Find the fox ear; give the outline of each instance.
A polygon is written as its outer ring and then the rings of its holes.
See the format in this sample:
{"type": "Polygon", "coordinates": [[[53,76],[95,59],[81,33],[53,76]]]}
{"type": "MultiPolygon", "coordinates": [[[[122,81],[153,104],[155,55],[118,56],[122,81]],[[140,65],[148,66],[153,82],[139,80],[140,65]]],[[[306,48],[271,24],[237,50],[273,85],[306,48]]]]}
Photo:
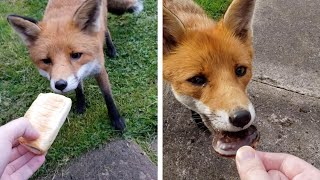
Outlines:
{"type": "Polygon", "coordinates": [[[167,54],[171,49],[177,45],[177,44],[182,38],[185,33],[185,28],[183,24],[180,19],[167,8],[164,5],[163,7],[163,48],[164,54],[167,54]]]}
{"type": "Polygon", "coordinates": [[[41,31],[40,27],[37,25],[37,21],[31,18],[15,15],[9,15],[7,18],[7,19],[10,24],[18,34],[27,46],[31,45],[37,38],[41,31]]]}
{"type": "Polygon", "coordinates": [[[227,11],[224,16],[223,20],[226,27],[234,32],[236,36],[240,38],[241,40],[246,41],[251,37],[252,29],[252,20],[254,11],[255,1],[256,0],[233,0],[227,11]]]}
{"type": "Polygon", "coordinates": [[[86,0],[77,10],[74,15],[73,20],[76,26],[78,26],[82,31],[86,31],[91,33],[94,32],[98,32],[100,29],[100,24],[99,19],[101,8],[101,0],[86,0]]]}

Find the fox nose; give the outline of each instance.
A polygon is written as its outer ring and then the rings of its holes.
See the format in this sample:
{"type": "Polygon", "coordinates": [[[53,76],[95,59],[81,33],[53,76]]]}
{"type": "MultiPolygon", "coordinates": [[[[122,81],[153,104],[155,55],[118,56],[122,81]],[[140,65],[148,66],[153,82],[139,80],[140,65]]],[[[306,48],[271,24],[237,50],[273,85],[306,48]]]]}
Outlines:
{"type": "Polygon", "coordinates": [[[235,112],[233,116],[229,117],[230,123],[235,126],[237,127],[241,127],[242,128],[249,123],[251,119],[251,115],[249,111],[245,110],[242,110],[235,112]]]}
{"type": "Polygon", "coordinates": [[[55,88],[61,91],[62,91],[66,88],[68,84],[67,81],[63,80],[59,80],[55,82],[55,88]]]}

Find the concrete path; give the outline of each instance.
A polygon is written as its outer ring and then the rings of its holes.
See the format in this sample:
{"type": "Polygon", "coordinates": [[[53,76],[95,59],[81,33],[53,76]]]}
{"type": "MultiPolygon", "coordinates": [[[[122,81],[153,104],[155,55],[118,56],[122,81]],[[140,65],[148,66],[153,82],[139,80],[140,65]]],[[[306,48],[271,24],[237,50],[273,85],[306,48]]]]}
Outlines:
{"type": "MultiPolygon", "coordinates": [[[[255,60],[254,78],[249,88],[249,93],[256,109],[257,118],[255,123],[261,133],[261,138],[258,150],[290,153],[305,159],[320,169],[320,0],[308,0],[304,1],[296,0],[287,1],[267,0],[259,0],[257,5],[254,24],[255,60]]],[[[210,134],[201,130],[192,122],[190,110],[186,109],[172,97],[170,93],[164,96],[164,179],[193,179],[239,179],[234,161],[230,159],[223,158],[216,155],[211,148],[211,142],[212,138],[210,134]]]]}
{"type": "Polygon", "coordinates": [[[111,142],[107,144],[102,148],[91,151],[76,159],[71,160],[68,164],[50,177],[43,177],[43,179],[62,180],[69,180],[73,179],[80,180],[86,180],[88,179],[93,180],[97,179],[98,180],[130,180],[134,179],[141,180],[157,180],[157,166],[150,161],[150,160],[137,144],[124,140],[117,140],[111,142]]]}
{"type": "Polygon", "coordinates": [[[301,94],[311,96],[320,99],[320,0],[306,0],[302,1],[298,0],[283,1],[275,0],[257,0],[257,6],[254,24],[254,37],[256,53],[255,68],[256,66],[254,79],[259,82],[265,83],[276,87],[283,88],[289,91],[293,91],[301,94]]]}

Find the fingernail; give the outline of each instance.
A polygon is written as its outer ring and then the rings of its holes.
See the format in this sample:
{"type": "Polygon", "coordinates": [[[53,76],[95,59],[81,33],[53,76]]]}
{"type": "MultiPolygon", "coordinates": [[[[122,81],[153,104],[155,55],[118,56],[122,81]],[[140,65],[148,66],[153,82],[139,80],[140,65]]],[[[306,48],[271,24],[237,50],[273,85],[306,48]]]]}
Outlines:
{"type": "Polygon", "coordinates": [[[246,161],[250,160],[255,158],[255,153],[254,149],[253,149],[250,147],[246,146],[241,148],[237,151],[236,158],[240,163],[246,161]]]}

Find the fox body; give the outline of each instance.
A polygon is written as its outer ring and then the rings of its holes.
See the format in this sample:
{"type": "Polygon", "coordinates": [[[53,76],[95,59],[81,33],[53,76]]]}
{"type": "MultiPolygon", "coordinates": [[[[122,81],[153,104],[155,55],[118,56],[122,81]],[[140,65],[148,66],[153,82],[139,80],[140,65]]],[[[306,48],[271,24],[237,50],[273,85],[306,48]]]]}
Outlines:
{"type": "Polygon", "coordinates": [[[210,131],[228,131],[235,132],[245,129],[251,125],[255,117],[255,113],[254,108],[247,95],[246,88],[252,76],[252,63],[253,55],[251,21],[255,2],[254,0],[234,0],[229,7],[225,15],[220,21],[216,22],[207,16],[201,8],[191,0],[164,0],[163,9],[163,19],[164,23],[163,32],[163,51],[164,55],[163,66],[163,75],[166,82],[171,88],[176,99],[200,116],[203,122],[210,131]]]}
{"type": "Polygon", "coordinates": [[[33,62],[38,69],[40,74],[49,80],[52,90],[58,93],[65,93],[76,89],[77,103],[77,111],[81,113],[85,111],[85,101],[82,84],[82,80],[90,75],[94,75],[99,85],[105,99],[112,122],[116,129],[123,130],[125,126],[123,119],[121,118],[113,101],[111,90],[107,73],[104,64],[104,57],[103,48],[104,42],[106,39],[108,52],[115,53],[110,34],[106,26],[106,22],[107,4],[115,11],[120,7],[118,15],[130,9],[133,11],[141,11],[143,6],[140,1],[134,0],[120,0],[116,1],[96,0],[49,0],[42,20],[39,22],[30,18],[14,15],[8,15],[9,22],[22,39],[28,48],[30,56],[33,62]],[[122,2],[122,7],[117,4],[122,2]]]}

